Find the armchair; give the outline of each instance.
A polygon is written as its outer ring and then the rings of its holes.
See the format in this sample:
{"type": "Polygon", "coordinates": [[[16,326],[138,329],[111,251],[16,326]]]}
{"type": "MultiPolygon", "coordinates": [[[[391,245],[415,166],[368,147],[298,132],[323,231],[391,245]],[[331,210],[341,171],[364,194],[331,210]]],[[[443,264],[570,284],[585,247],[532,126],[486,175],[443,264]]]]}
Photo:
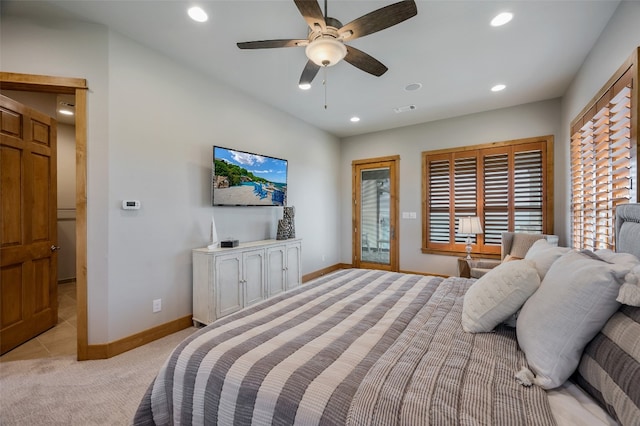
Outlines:
{"type": "Polygon", "coordinates": [[[481,259],[469,261],[470,278],[479,278],[503,262],[508,255],[512,259],[523,259],[530,247],[538,240],[544,238],[551,244],[556,245],[558,244],[559,237],[555,235],[522,233],[512,232],[503,232],[501,238],[501,260],[481,259]]]}

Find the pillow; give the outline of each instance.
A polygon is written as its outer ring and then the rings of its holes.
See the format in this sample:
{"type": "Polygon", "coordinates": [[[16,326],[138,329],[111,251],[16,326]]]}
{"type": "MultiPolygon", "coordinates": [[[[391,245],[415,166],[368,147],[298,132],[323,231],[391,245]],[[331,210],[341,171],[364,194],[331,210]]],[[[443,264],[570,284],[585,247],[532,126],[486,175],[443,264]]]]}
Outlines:
{"type": "Polygon", "coordinates": [[[617,299],[618,302],[631,306],[640,307],[640,266],[635,266],[625,277],[625,281],[620,290],[617,299]]]}
{"type": "Polygon", "coordinates": [[[630,271],[628,266],[609,262],[571,250],[553,263],[538,289],[525,303],[518,317],[516,328],[518,342],[525,355],[530,368],[536,375],[532,382],[546,389],[551,389],[559,386],[566,381],[576,368],[583,350],[587,343],[599,332],[609,318],[621,306],[616,300],[624,276],[630,271]]]}
{"type": "Polygon", "coordinates": [[[540,239],[534,243],[526,254],[524,259],[531,261],[537,270],[541,280],[544,280],[546,273],[554,262],[564,254],[572,250],[566,247],[559,247],[550,243],[544,239],[540,239]]]}
{"type": "Polygon", "coordinates": [[[471,285],[464,296],[462,314],[462,326],[465,331],[474,333],[491,331],[499,324],[514,314],[540,285],[540,280],[537,272],[531,263],[524,260],[516,260],[509,262],[505,262],[490,270],[478,280],[471,285]]]}
{"type": "Polygon", "coordinates": [[[640,287],[637,283],[635,285],[628,282],[625,282],[620,289],[619,294],[616,300],[620,303],[631,306],[640,307],[640,287]]]}
{"type": "Polygon", "coordinates": [[[510,255],[511,254],[507,254],[502,261],[503,262],[507,262],[517,260],[522,260],[523,258],[510,255]]]}
{"type": "Polygon", "coordinates": [[[624,282],[621,287],[617,299],[618,302],[636,307],[640,306],[640,260],[634,255],[627,253],[617,253],[607,249],[603,249],[595,252],[602,259],[613,263],[627,265],[631,270],[625,277],[624,282]]]}
{"type": "Polygon", "coordinates": [[[640,307],[622,306],[607,322],[602,330],[586,347],[573,379],[577,384],[594,398],[616,420],[621,424],[628,425],[636,424],[640,418],[640,391],[639,387],[640,379],[640,307]]]}
{"type": "Polygon", "coordinates": [[[613,263],[624,265],[632,269],[640,264],[640,260],[635,256],[629,253],[616,253],[611,250],[607,249],[599,249],[601,250],[596,250],[594,254],[598,256],[599,258],[608,262],[613,263]]]}

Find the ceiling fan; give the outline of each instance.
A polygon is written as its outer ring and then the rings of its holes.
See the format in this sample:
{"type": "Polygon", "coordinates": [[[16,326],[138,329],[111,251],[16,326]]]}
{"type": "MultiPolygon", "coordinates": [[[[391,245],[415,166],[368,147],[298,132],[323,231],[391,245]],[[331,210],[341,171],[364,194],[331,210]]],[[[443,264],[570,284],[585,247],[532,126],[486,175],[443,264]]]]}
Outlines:
{"type": "Polygon", "coordinates": [[[376,10],[360,17],[344,25],[337,19],[327,16],[327,0],[324,4],[324,16],[317,0],[293,0],[309,27],[309,33],[307,39],[282,39],[253,41],[236,43],[240,49],[256,49],[290,47],[306,47],[306,54],[309,59],[303,71],[299,82],[300,86],[310,84],[317,74],[321,67],[328,67],[334,65],[343,59],[352,65],[370,74],[377,76],[383,75],[388,69],[385,65],[368,54],[351,46],[345,44],[345,42],[377,32],[402,22],[416,15],[418,11],[414,0],[401,1],[376,10]]]}

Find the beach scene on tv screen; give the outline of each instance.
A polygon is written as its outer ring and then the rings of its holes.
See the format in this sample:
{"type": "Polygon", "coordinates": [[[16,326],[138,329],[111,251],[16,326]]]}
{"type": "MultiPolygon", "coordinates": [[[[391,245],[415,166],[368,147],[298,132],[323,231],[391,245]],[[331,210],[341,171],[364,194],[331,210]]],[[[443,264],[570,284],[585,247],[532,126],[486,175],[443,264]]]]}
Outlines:
{"type": "Polygon", "coordinates": [[[282,206],[286,205],[287,175],[287,161],[260,155],[218,147],[214,147],[213,172],[213,205],[255,205],[282,206]]]}

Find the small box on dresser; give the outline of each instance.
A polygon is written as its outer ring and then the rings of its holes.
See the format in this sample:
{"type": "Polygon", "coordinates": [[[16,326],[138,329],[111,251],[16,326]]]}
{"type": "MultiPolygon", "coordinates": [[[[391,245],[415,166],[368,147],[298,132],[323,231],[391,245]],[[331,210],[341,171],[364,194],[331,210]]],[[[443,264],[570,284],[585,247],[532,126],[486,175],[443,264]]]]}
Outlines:
{"type": "Polygon", "coordinates": [[[301,285],[301,239],[291,239],[289,240],[267,240],[244,243],[232,248],[216,248],[212,250],[201,248],[193,250],[193,320],[195,326],[208,324],[222,317],[282,292],[301,285]]]}

